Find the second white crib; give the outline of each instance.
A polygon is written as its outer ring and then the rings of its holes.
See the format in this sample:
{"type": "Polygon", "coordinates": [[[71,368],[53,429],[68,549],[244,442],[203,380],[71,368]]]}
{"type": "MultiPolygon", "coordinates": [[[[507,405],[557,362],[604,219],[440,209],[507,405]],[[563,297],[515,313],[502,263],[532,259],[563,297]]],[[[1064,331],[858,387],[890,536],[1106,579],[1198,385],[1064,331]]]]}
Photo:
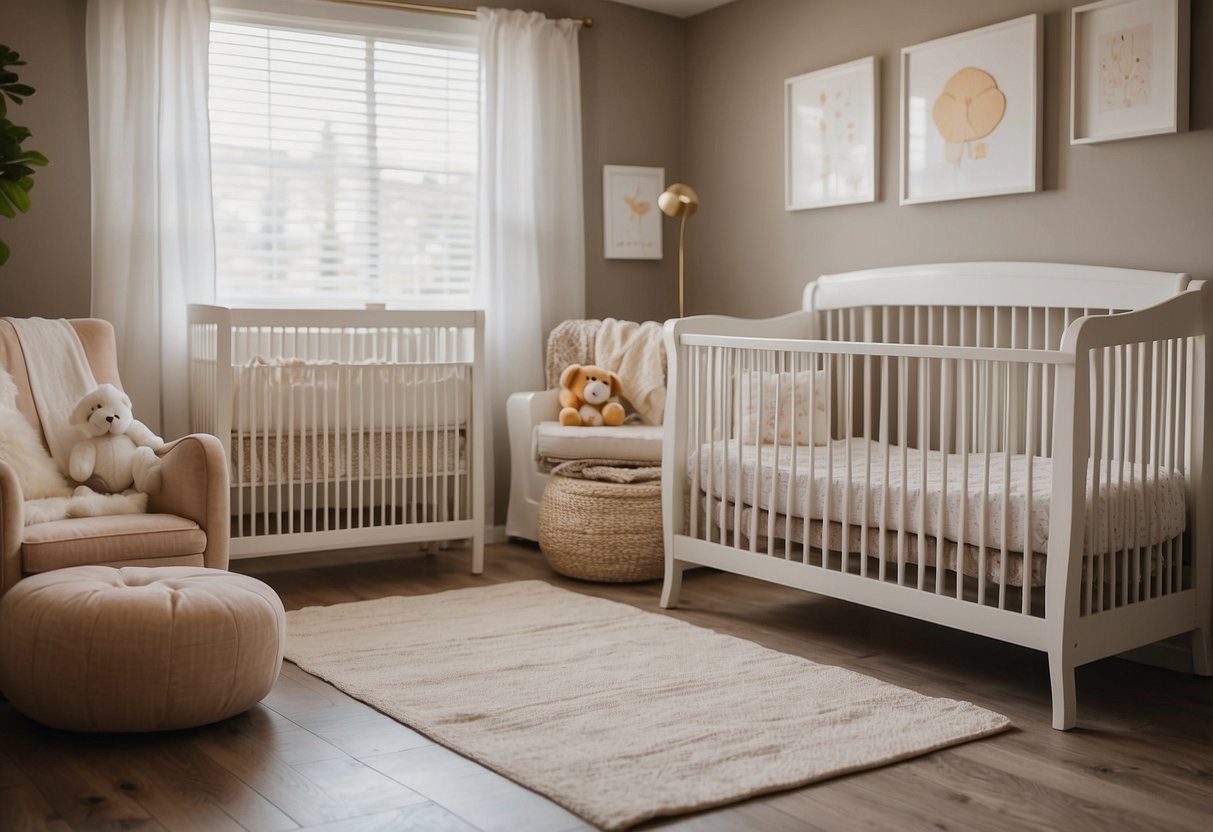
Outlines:
{"type": "Polygon", "coordinates": [[[472,541],[474,573],[482,572],[484,531],[483,432],[483,312],[475,311],[297,310],[243,309],[198,305],[190,306],[190,430],[214,433],[225,443],[231,476],[232,556],[238,558],[325,549],[465,539],[472,541]]]}

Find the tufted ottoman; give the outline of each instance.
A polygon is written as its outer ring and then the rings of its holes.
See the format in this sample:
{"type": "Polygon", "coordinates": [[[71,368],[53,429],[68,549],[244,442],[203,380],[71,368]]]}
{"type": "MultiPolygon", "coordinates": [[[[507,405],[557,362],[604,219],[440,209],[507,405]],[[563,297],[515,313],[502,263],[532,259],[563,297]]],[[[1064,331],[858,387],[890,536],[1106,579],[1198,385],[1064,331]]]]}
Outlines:
{"type": "Polygon", "coordinates": [[[81,566],[39,574],[19,582],[0,599],[0,689],[18,710],[40,723],[63,729],[95,731],[148,731],[189,727],[221,720],[250,708],[269,692],[280,672],[285,618],[282,603],[272,589],[252,577],[201,567],[129,567],[81,566]]]}

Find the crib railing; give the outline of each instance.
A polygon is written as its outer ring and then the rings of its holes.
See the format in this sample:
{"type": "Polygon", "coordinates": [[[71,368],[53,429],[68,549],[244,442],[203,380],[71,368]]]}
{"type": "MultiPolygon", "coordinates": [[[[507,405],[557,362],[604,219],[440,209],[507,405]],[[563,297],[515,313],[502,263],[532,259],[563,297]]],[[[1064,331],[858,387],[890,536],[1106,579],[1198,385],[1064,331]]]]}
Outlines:
{"type": "MultiPolygon", "coordinates": [[[[1183,495],[1193,414],[1181,390],[1198,345],[1196,337],[1095,348],[1083,353],[1085,396],[1058,398],[1059,373],[1072,382],[1078,361],[1047,322],[1073,321],[1069,313],[1042,316],[1002,347],[974,312],[971,344],[951,345],[835,339],[873,333],[873,320],[896,339],[912,331],[904,325],[911,316],[919,321],[917,341],[945,340],[943,327],[927,336],[927,317],[884,309],[841,316],[831,312],[818,330],[835,338],[819,340],[683,334],[678,344],[679,406],[673,409],[687,488],[681,535],[833,573],[856,576],[1027,616],[1044,616],[1048,574],[1060,574],[1055,591],[1066,591],[1067,570],[1048,569],[1047,557],[1071,558],[1066,546],[1051,540],[1051,512],[1074,511],[1082,518],[1075,557],[1084,615],[1185,590],[1193,584],[1183,556],[1184,506],[1168,513],[1150,504],[1162,494],[1183,495]],[[1051,500],[1070,448],[1057,445],[1058,432],[1087,450],[1068,503],[1051,500]],[[1087,430],[1074,431],[1074,400],[1091,401],[1087,430]],[[1052,348],[1026,346],[1023,342],[1052,343],[1052,348]]],[[[952,333],[959,336],[966,311],[957,308],[952,333]]]]}

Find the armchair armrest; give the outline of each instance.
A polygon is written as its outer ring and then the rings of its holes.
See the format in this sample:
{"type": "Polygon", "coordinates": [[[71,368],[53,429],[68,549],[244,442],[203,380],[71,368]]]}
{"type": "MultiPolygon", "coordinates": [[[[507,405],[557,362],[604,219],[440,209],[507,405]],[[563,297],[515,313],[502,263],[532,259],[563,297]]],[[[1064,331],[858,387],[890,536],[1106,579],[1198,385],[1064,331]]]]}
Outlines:
{"type": "Polygon", "coordinates": [[[227,462],[220,439],[208,434],[192,434],[167,444],[156,453],[161,459],[161,491],[149,497],[148,512],[172,514],[195,521],[207,534],[207,547],[204,553],[204,563],[207,567],[224,569],[228,567],[230,548],[230,498],[227,462]]]}
{"type": "Polygon", "coordinates": [[[510,494],[506,525],[507,535],[534,540],[537,536],[536,523],[538,504],[547,476],[539,472],[534,454],[533,443],[534,428],[541,422],[558,419],[560,409],[558,389],[541,391],[512,393],[507,400],[507,418],[510,458],[510,494]]]}
{"type": "Polygon", "coordinates": [[[23,513],[23,494],[15,472],[7,463],[0,461],[0,597],[22,578],[21,548],[24,524],[23,513]]]}
{"type": "Polygon", "coordinates": [[[513,435],[513,425],[526,426],[527,437],[531,436],[531,429],[540,422],[558,420],[561,408],[559,402],[559,390],[554,388],[548,390],[532,392],[519,392],[511,394],[507,401],[507,419],[513,435]]]}

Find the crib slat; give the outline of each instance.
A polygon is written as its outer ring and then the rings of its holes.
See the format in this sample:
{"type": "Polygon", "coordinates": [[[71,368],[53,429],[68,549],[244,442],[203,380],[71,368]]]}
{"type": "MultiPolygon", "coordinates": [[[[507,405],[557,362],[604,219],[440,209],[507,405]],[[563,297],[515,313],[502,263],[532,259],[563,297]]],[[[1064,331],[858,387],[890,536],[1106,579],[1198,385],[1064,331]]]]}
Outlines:
{"type": "Polygon", "coordinates": [[[987,534],[989,515],[989,495],[991,447],[991,408],[989,404],[993,386],[992,375],[993,371],[992,362],[983,360],[982,394],[983,409],[982,439],[983,463],[981,501],[981,514],[979,528],[978,572],[981,577],[978,590],[979,604],[984,604],[986,599],[987,555],[987,534]]]}
{"type": "MultiPolygon", "coordinates": [[[[998,605],[999,609],[1007,609],[1007,597],[1009,554],[1009,506],[1011,459],[1011,449],[1010,418],[1001,418],[1001,443],[1003,467],[1003,480],[1000,498],[1001,502],[999,512],[1001,522],[999,578],[999,592],[998,605]]],[[[1004,402],[1010,399],[1011,369],[1004,364],[999,364],[999,368],[1004,396],[1004,402]]],[[[1031,548],[1025,545],[1025,550],[1031,548]]]]}
{"type": "MultiPolygon", "coordinates": [[[[777,354],[765,353],[764,358],[774,380],[774,420],[773,433],[771,482],[767,504],[770,508],[767,512],[766,538],[767,542],[767,556],[772,558],[774,543],[774,527],[778,503],[776,492],[778,485],[780,466],[780,452],[782,445],[782,436],[781,429],[786,427],[782,422],[782,408],[784,404],[779,362],[777,354]]],[[[755,502],[755,520],[757,517],[757,502],[755,502]]]]}
{"type": "Polygon", "coordinates": [[[900,445],[900,499],[897,540],[898,549],[897,558],[897,584],[904,587],[907,556],[907,536],[906,532],[909,513],[907,504],[909,487],[908,476],[908,448],[909,444],[908,427],[908,358],[903,356],[898,359],[899,370],[898,387],[898,426],[900,445]]]}
{"type": "MultiPolygon", "coordinates": [[[[783,513],[784,519],[783,556],[785,560],[792,559],[792,551],[794,495],[797,481],[798,439],[800,424],[799,408],[802,404],[797,380],[802,370],[802,356],[795,354],[784,356],[791,379],[790,402],[789,412],[791,416],[791,446],[789,462],[790,469],[787,487],[784,494],[783,513]]],[[[807,377],[810,388],[814,380],[810,373],[807,377]]],[[[775,513],[776,502],[772,499],[772,518],[775,513]]],[[[811,436],[809,442],[809,451],[812,451],[811,436]]],[[[805,522],[806,527],[808,523],[807,516],[805,522]]]]}
{"type": "Polygon", "coordinates": [[[941,361],[939,367],[940,374],[939,415],[939,442],[941,494],[937,514],[935,541],[936,554],[935,559],[935,594],[942,594],[944,590],[945,567],[946,511],[948,500],[949,483],[948,476],[948,447],[945,439],[949,425],[950,408],[948,407],[949,395],[947,365],[946,361],[941,361]]]}
{"type": "MultiPolygon", "coordinates": [[[[957,574],[955,598],[962,601],[964,588],[963,567],[968,531],[968,503],[970,476],[970,445],[971,423],[973,416],[970,362],[961,359],[957,368],[960,410],[958,415],[960,422],[957,441],[962,463],[959,515],[959,524],[957,534],[957,574]]],[[[984,575],[978,574],[977,583],[979,587],[984,583],[984,575]]]]}
{"type": "Polygon", "coordinates": [[[852,507],[851,503],[853,462],[852,457],[852,410],[854,398],[853,371],[853,359],[839,357],[843,392],[839,406],[839,412],[843,421],[844,455],[844,485],[840,515],[841,538],[840,543],[840,572],[847,573],[850,554],[849,548],[852,507]]]}
{"type": "Polygon", "coordinates": [[[890,448],[889,425],[890,391],[890,370],[888,356],[882,356],[880,360],[881,404],[879,418],[879,432],[881,456],[883,461],[883,475],[881,479],[881,492],[878,533],[878,579],[885,582],[888,557],[887,536],[887,524],[889,511],[890,448]]]}
{"type": "Polygon", "coordinates": [[[870,355],[863,358],[863,400],[864,408],[862,434],[865,440],[864,447],[865,452],[863,481],[865,485],[862,492],[862,521],[860,525],[860,537],[859,552],[861,576],[868,577],[869,529],[872,524],[872,490],[870,486],[872,482],[872,401],[872,365],[870,355]]]}

